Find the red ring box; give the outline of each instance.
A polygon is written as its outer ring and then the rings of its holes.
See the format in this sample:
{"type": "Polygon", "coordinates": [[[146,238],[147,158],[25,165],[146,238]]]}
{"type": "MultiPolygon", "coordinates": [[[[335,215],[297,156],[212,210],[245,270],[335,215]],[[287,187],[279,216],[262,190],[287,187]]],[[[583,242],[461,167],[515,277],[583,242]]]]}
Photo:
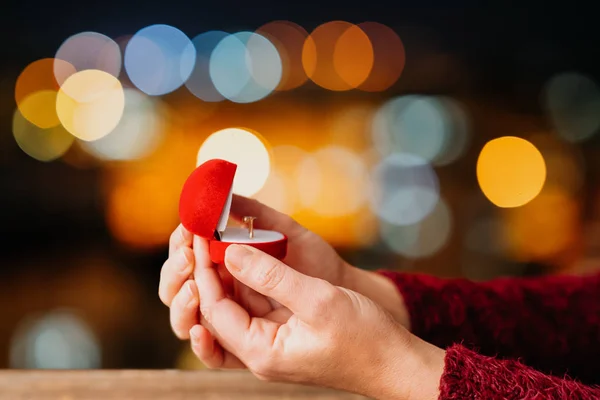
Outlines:
{"type": "Polygon", "coordinates": [[[209,241],[210,257],[213,263],[223,263],[227,247],[232,244],[242,244],[254,247],[280,260],[286,257],[287,249],[287,238],[284,234],[274,231],[258,229],[253,230],[254,234],[251,239],[247,228],[227,227],[233,195],[232,186],[237,168],[236,164],[220,159],[213,159],[207,161],[196,168],[187,179],[182,188],[179,205],[179,212],[181,223],[188,231],[209,241]]]}

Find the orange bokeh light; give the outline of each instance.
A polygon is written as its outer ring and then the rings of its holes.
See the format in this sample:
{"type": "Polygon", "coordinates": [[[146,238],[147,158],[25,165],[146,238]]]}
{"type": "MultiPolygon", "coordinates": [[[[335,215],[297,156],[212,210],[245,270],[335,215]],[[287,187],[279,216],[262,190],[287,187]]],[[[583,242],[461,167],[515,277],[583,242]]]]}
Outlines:
{"type": "Polygon", "coordinates": [[[308,32],[300,26],[292,22],[286,21],[273,21],[262,26],[255,32],[267,38],[276,48],[280,56],[282,64],[282,76],[279,84],[276,89],[280,91],[290,90],[298,87],[305,83],[308,79],[302,65],[302,54],[305,41],[308,36],[308,32]]]}
{"type": "Polygon", "coordinates": [[[17,79],[15,87],[15,98],[17,105],[20,105],[25,98],[39,91],[47,90],[56,92],[61,88],[57,80],[63,81],[69,76],[76,72],[75,67],[66,61],[52,58],[45,58],[33,62],[26,67],[21,73],[17,79]],[[54,67],[55,63],[59,66],[60,76],[55,78],[54,67]]]}
{"type": "Polygon", "coordinates": [[[405,49],[403,43],[398,35],[390,28],[382,24],[374,22],[365,22],[358,25],[369,38],[373,49],[374,58],[373,63],[373,67],[367,79],[358,86],[358,89],[368,92],[376,92],[383,91],[391,87],[400,77],[404,69],[406,60],[405,49]]]}
{"type": "Polygon", "coordinates": [[[373,50],[368,37],[358,26],[342,21],[332,21],[319,26],[309,35],[304,44],[302,56],[302,63],[307,76],[315,83],[324,88],[335,91],[345,91],[355,88],[367,79],[373,65],[373,50]]]}

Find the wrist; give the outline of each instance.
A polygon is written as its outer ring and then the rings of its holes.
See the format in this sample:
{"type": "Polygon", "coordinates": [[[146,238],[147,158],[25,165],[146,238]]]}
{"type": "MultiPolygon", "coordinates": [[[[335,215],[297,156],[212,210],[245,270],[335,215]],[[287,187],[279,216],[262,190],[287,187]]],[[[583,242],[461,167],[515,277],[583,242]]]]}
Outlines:
{"type": "Polygon", "coordinates": [[[445,351],[422,340],[411,334],[409,340],[404,339],[388,348],[390,358],[379,375],[380,379],[376,386],[380,389],[374,394],[376,399],[421,400],[437,400],[440,395],[440,382],[444,371],[445,359],[445,351]]]}
{"type": "Polygon", "coordinates": [[[410,317],[403,298],[400,292],[394,283],[386,277],[376,272],[361,269],[348,264],[345,268],[344,278],[342,286],[367,297],[378,304],[391,314],[398,323],[410,331],[410,317]]]}

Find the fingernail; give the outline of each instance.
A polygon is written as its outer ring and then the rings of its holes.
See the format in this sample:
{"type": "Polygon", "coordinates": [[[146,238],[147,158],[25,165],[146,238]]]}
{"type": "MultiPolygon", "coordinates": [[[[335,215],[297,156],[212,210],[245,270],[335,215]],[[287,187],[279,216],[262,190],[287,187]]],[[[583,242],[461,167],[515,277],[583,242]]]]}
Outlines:
{"type": "Polygon", "coordinates": [[[189,332],[191,338],[194,339],[199,339],[201,329],[199,325],[196,325],[192,327],[189,332]]]}
{"type": "Polygon", "coordinates": [[[227,248],[225,256],[227,263],[227,265],[239,271],[243,268],[243,259],[248,256],[252,254],[250,250],[249,250],[243,246],[237,245],[231,245],[227,248]]]}
{"type": "Polygon", "coordinates": [[[189,307],[193,305],[195,306],[195,304],[197,301],[197,296],[193,286],[194,286],[194,282],[192,281],[188,281],[187,286],[187,291],[189,298],[187,304],[188,308],[189,307]]]}

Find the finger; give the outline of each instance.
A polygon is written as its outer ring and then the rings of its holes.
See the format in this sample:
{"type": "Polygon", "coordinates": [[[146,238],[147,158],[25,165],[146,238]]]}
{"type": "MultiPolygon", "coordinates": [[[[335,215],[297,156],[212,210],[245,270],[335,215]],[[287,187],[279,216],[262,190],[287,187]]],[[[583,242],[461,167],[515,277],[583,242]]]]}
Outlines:
{"type": "Polygon", "coordinates": [[[246,285],[260,293],[275,300],[306,321],[313,319],[315,307],[326,303],[328,297],[335,292],[335,287],[323,280],[303,275],[275,258],[253,247],[242,245],[232,245],[227,248],[225,259],[225,264],[235,278],[246,285]]]}
{"type": "Polygon", "coordinates": [[[170,312],[170,320],[171,326],[176,336],[180,339],[189,339],[189,330],[195,325],[199,323],[199,306],[200,304],[198,291],[194,281],[190,279],[182,288],[173,300],[170,312]]]}
{"type": "Polygon", "coordinates": [[[181,223],[172,233],[169,240],[169,255],[171,256],[175,251],[181,247],[185,246],[186,247],[190,247],[192,243],[193,234],[186,229],[181,223]]]}
{"type": "Polygon", "coordinates": [[[237,294],[236,298],[241,305],[247,310],[252,317],[263,317],[274,309],[268,298],[259,293],[240,282],[236,281],[237,294]]]}
{"type": "Polygon", "coordinates": [[[224,264],[220,264],[217,268],[220,278],[226,293],[230,295],[234,295],[234,280],[231,274],[227,269],[224,264]]]}
{"type": "Polygon", "coordinates": [[[263,204],[256,200],[237,195],[233,195],[231,210],[231,216],[240,222],[244,216],[252,216],[256,217],[256,221],[254,222],[254,226],[259,229],[275,230],[284,234],[289,238],[293,238],[306,230],[289,216],[263,204]]]}
{"type": "Polygon", "coordinates": [[[227,296],[216,267],[211,263],[203,259],[208,252],[208,243],[200,238],[194,237],[193,247],[196,257],[195,279],[202,298],[200,309],[201,316],[205,322],[204,326],[214,335],[225,350],[232,353],[242,360],[251,346],[271,345],[276,328],[268,321],[260,319],[252,319],[247,311],[239,304],[227,296]],[[256,339],[251,344],[249,339],[256,339]],[[262,340],[266,342],[257,343],[262,340]]]}
{"type": "Polygon", "coordinates": [[[229,352],[225,351],[214,339],[210,332],[204,327],[200,325],[194,325],[189,332],[191,340],[191,348],[194,353],[206,367],[213,369],[217,368],[222,369],[242,369],[246,367],[244,365],[239,359],[229,352]]]}
{"type": "Polygon", "coordinates": [[[189,278],[192,274],[194,267],[194,257],[191,248],[187,247],[181,247],[168,258],[161,269],[159,285],[159,297],[165,305],[170,306],[174,296],[178,293],[182,286],[189,278]]]}

